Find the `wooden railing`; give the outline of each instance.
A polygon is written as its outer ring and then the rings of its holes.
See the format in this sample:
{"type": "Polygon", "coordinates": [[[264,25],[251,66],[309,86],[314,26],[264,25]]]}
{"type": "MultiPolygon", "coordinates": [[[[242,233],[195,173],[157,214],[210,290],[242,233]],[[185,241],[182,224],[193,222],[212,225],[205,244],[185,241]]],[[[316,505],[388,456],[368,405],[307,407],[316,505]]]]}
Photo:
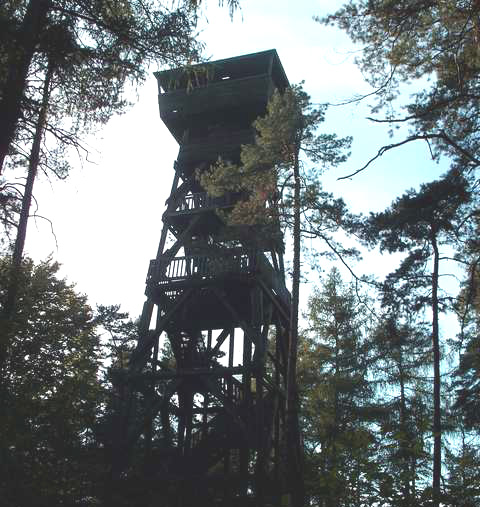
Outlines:
{"type": "Polygon", "coordinates": [[[243,386],[241,382],[234,377],[222,377],[220,380],[221,386],[221,390],[222,394],[232,401],[235,405],[239,405],[242,403],[244,395],[243,394],[243,386]]]}
{"type": "Polygon", "coordinates": [[[214,209],[227,207],[233,205],[235,198],[234,194],[229,194],[219,197],[213,197],[204,192],[188,194],[180,200],[175,211],[176,213],[203,209],[214,209]]]}
{"type": "Polygon", "coordinates": [[[272,78],[267,73],[259,75],[211,83],[207,86],[195,88],[189,92],[184,89],[173,90],[159,95],[160,114],[164,121],[179,115],[191,116],[204,113],[213,109],[224,110],[230,107],[239,107],[260,101],[265,106],[275,87],[272,78]]]}
{"type": "Polygon", "coordinates": [[[170,259],[151,260],[147,277],[147,282],[155,282],[161,285],[165,285],[184,280],[212,280],[218,277],[233,275],[247,275],[258,273],[266,285],[271,288],[286,304],[290,304],[291,297],[289,292],[286,288],[282,274],[275,270],[263,252],[243,249],[231,249],[220,255],[204,255],[177,257],[170,259]]]}
{"type": "Polygon", "coordinates": [[[202,279],[213,278],[224,275],[243,274],[248,274],[254,272],[256,268],[258,253],[244,250],[233,250],[221,255],[205,255],[176,257],[172,259],[165,265],[161,260],[152,260],[150,263],[148,278],[153,279],[161,284],[184,279],[198,278],[202,279]]]}

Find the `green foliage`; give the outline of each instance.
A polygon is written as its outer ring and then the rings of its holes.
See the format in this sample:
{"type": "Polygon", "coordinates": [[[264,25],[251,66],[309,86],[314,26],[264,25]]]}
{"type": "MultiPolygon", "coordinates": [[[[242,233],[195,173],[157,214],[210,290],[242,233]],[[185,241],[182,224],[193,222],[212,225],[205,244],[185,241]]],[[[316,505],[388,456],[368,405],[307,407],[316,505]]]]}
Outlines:
{"type": "Polygon", "coordinates": [[[363,51],[357,61],[365,77],[375,89],[378,102],[373,112],[385,107],[390,120],[407,123],[411,126],[410,139],[429,139],[436,148],[435,156],[444,153],[454,157],[459,168],[478,167],[479,106],[478,102],[480,63],[478,47],[478,38],[480,6],[475,2],[466,2],[459,0],[446,1],[378,0],[371,1],[351,0],[335,13],[319,21],[336,25],[347,32],[353,41],[361,45],[363,51]],[[417,80],[420,90],[413,95],[413,100],[404,106],[405,114],[403,118],[396,117],[392,107],[401,92],[399,84],[417,80]]]}
{"type": "Polygon", "coordinates": [[[455,408],[459,409],[463,415],[465,423],[468,428],[475,428],[478,432],[480,429],[480,384],[479,380],[480,376],[480,335],[478,332],[478,316],[476,321],[465,334],[466,341],[464,346],[460,352],[460,360],[458,368],[456,372],[456,378],[453,385],[456,389],[457,397],[455,408]]]}
{"type": "Polygon", "coordinates": [[[477,432],[480,431],[480,384],[478,380],[480,376],[480,275],[479,267],[480,257],[478,206],[475,215],[471,221],[463,254],[465,258],[466,274],[461,291],[454,307],[456,311],[460,326],[460,331],[456,348],[460,358],[453,385],[456,389],[457,399],[454,407],[459,410],[463,417],[463,422],[468,429],[475,428],[477,432]]]}
{"type": "MultiPolygon", "coordinates": [[[[471,438],[478,438],[478,314],[477,310],[478,234],[473,221],[478,216],[477,189],[473,176],[480,163],[478,158],[479,106],[478,102],[480,66],[478,40],[480,7],[478,2],[449,1],[441,2],[427,1],[351,0],[335,13],[323,19],[323,23],[336,25],[347,32],[353,41],[362,45],[362,51],[357,61],[365,77],[373,87],[377,101],[372,110],[375,115],[383,110],[387,117],[374,119],[394,126],[407,125],[410,129],[403,142],[386,146],[380,149],[376,158],[395,146],[420,139],[428,141],[434,158],[443,154],[452,158],[454,169],[444,179],[422,186],[420,192],[411,191],[395,201],[387,212],[370,216],[366,236],[372,243],[379,242],[384,251],[406,253],[399,268],[388,277],[383,288],[383,304],[392,315],[400,314],[404,326],[409,320],[406,315],[416,315],[430,305],[433,309],[432,336],[434,343],[438,334],[438,312],[453,307],[458,316],[461,329],[457,340],[449,340],[449,346],[459,354],[460,360],[453,386],[457,388],[456,422],[447,422],[446,428],[456,432],[452,446],[446,449],[451,484],[444,487],[444,503],[450,505],[474,505],[478,503],[477,494],[478,479],[473,472],[476,450],[466,446],[460,420],[476,432],[471,438]],[[441,276],[434,268],[440,262],[447,263],[450,256],[466,267],[466,278],[461,292],[457,300],[450,294],[437,293],[437,283],[441,276]],[[407,99],[403,96],[404,84],[414,84],[416,92],[407,99]],[[397,108],[398,103],[403,112],[400,116],[397,108]]],[[[440,485],[439,446],[437,441],[436,481],[440,485]]],[[[412,486],[413,477],[403,485],[412,486]]],[[[432,493],[425,489],[423,499],[432,493]]],[[[437,370],[435,382],[440,382],[437,370]]],[[[439,344],[434,347],[440,355],[439,344]]]]}
{"type": "Polygon", "coordinates": [[[449,475],[448,485],[446,499],[446,505],[458,507],[475,507],[480,501],[480,449],[474,435],[465,434],[464,428],[461,427],[462,432],[460,436],[460,442],[453,451],[447,451],[447,464],[449,475]]]}
{"type": "Polygon", "coordinates": [[[447,174],[441,179],[421,186],[420,191],[410,190],[393,202],[390,208],[383,213],[371,214],[367,230],[367,240],[374,243],[378,242],[382,251],[411,251],[416,246],[428,242],[433,232],[445,234],[457,232],[457,222],[462,222],[465,215],[460,213],[465,211],[472,198],[468,180],[454,170],[447,174]]]}
{"type": "MultiPolygon", "coordinates": [[[[58,505],[100,505],[109,464],[107,458],[116,424],[113,414],[122,401],[122,385],[112,384],[113,371],[125,370],[138,328],[117,306],[100,306],[95,312],[88,306],[86,297],[76,292],[75,287],[58,277],[59,265],[48,260],[36,265],[27,258],[21,266],[19,283],[18,306],[12,326],[7,358],[0,380],[0,491],[2,506],[11,507],[58,505]],[[111,365],[106,371],[105,364],[111,365]]],[[[5,299],[5,288],[10,269],[8,257],[0,259],[0,303],[5,299]]]]}
{"type": "Polygon", "coordinates": [[[430,338],[427,325],[418,319],[418,315],[407,311],[402,306],[394,302],[391,307],[384,304],[385,313],[377,324],[370,339],[371,349],[375,358],[375,381],[381,388],[378,398],[386,413],[379,426],[379,459],[383,471],[391,478],[387,492],[384,488],[382,494],[394,505],[417,505],[430,472],[430,447],[429,443],[431,419],[431,407],[425,393],[429,391],[427,376],[432,359],[430,338]]]}
{"type": "Polygon", "coordinates": [[[256,120],[253,125],[257,133],[255,144],[242,146],[240,166],[221,160],[199,176],[201,184],[212,196],[220,196],[230,192],[241,192],[245,197],[238,202],[228,219],[230,224],[264,224],[274,220],[281,220],[290,224],[293,204],[293,166],[298,153],[302,154],[316,166],[311,169],[304,168],[302,180],[303,189],[302,206],[306,208],[314,204],[321,189],[317,178],[326,167],[337,165],[346,160],[351,138],[339,138],[334,134],[318,134],[317,129],[324,120],[326,107],[313,108],[310,99],[301,86],[297,85],[281,93],[276,90],[269,102],[266,115],[256,120]]]}
{"type": "MultiPolygon", "coordinates": [[[[448,249],[457,249],[460,254],[469,226],[469,217],[472,211],[472,193],[469,181],[453,169],[441,179],[421,186],[420,191],[410,190],[394,201],[388,209],[380,213],[372,213],[365,223],[365,227],[362,234],[369,245],[379,244],[380,251],[395,252],[402,252],[406,254],[397,270],[388,275],[383,288],[383,303],[388,306],[395,304],[400,308],[418,311],[431,303],[430,289],[432,284],[431,273],[425,268],[434,254],[433,242],[448,249]]],[[[440,305],[445,308],[441,300],[440,305]]]]}
{"type": "Polygon", "coordinates": [[[326,278],[322,287],[309,298],[309,328],[300,344],[299,357],[300,393],[302,404],[302,420],[307,461],[307,491],[314,505],[357,505],[359,499],[363,502],[376,497],[372,478],[378,473],[374,457],[376,442],[372,424],[381,414],[373,401],[374,389],[368,378],[369,355],[367,338],[369,325],[352,287],[344,285],[338,270],[333,269],[326,278]]]}
{"type": "MultiPolygon", "coordinates": [[[[2,121],[0,132],[0,174],[5,167],[11,171],[6,180],[0,180],[0,221],[7,226],[17,213],[18,204],[15,193],[22,194],[25,189],[18,182],[18,175],[35,159],[33,171],[39,168],[62,179],[68,175],[73,157],[89,155],[83,140],[85,135],[108,121],[113,115],[123,113],[129,104],[125,89],[138,86],[144,81],[151,65],[180,65],[198,59],[202,47],[196,38],[195,29],[198,18],[195,2],[185,0],[168,5],[160,1],[118,0],[107,2],[96,2],[41,0],[47,14],[38,21],[35,33],[31,33],[25,23],[28,14],[41,1],[11,0],[0,5],[0,26],[9,27],[4,31],[0,29],[0,83],[0,114],[2,121]],[[31,150],[33,134],[37,128],[41,139],[39,157],[34,157],[31,150]],[[41,119],[45,95],[48,103],[46,122],[41,119]],[[5,189],[14,186],[13,194],[5,189]]],[[[233,9],[236,2],[227,2],[233,9]]]]}
{"type": "MultiPolygon", "coordinates": [[[[389,316],[386,322],[388,333],[394,338],[402,328],[397,324],[400,316],[409,327],[403,329],[411,336],[405,344],[417,342],[421,335],[410,325],[412,315],[418,315],[429,307],[432,311],[431,324],[431,340],[433,379],[431,388],[433,396],[433,418],[432,423],[433,443],[433,488],[424,490],[425,497],[433,493],[433,504],[438,506],[442,494],[440,481],[442,462],[442,413],[445,407],[440,388],[446,384],[440,372],[446,366],[443,358],[445,351],[440,336],[439,314],[448,310],[451,298],[442,296],[440,291],[441,261],[455,258],[453,254],[447,255],[439,249],[461,253],[470,230],[469,221],[474,203],[470,182],[454,168],[441,179],[421,186],[418,192],[411,190],[393,202],[390,208],[381,213],[371,214],[366,223],[364,234],[369,243],[379,243],[381,251],[396,252],[406,252],[398,269],[388,276],[382,288],[382,304],[388,311],[389,316]]],[[[399,440],[399,449],[402,456],[398,463],[402,471],[400,478],[404,496],[412,499],[416,494],[412,489],[416,479],[419,455],[415,448],[409,448],[412,442],[422,443],[423,435],[419,441],[409,436],[409,443],[399,440]],[[415,464],[414,470],[408,462],[412,458],[415,464]]],[[[396,368],[403,371],[399,378],[401,393],[398,422],[401,433],[408,436],[409,420],[409,402],[405,390],[409,382],[405,372],[415,371],[414,365],[405,366],[403,352],[410,356],[412,352],[402,351],[403,345],[395,358],[396,368]]],[[[426,361],[425,348],[422,354],[426,361]]]]}
{"type": "MultiPolygon", "coordinates": [[[[301,229],[302,213],[316,204],[320,187],[317,177],[325,165],[336,165],[346,159],[344,151],[350,144],[350,138],[338,139],[335,135],[317,134],[317,128],[324,120],[325,108],[313,109],[308,96],[300,86],[294,86],[281,93],[276,91],[270,99],[265,117],[256,119],[253,125],[257,133],[255,144],[242,146],[240,166],[221,161],[199,176],[200,182],[210,195],[222,195],[230,191],[243,195],[226,218],[228,225],[256,225],[273,224],[274,228],[282,223],[291,227],[293,244],[292,279],[287,367],[286,422],[287,467],[293,484],[293,505],[300,506],[304,505],[303,482],[299,444],[297,378],[296,372],[298,341],[298,324],[301,252],[301,229]],[[316,164],[310,171],[306,171],[300,161],[301,154],[305,154],[310,161],[316,164]]],[[[273,246],[270,250],[283,251],[283,244],[276,241],[278,237],[272,237],[268,239],[273,246]]],[[[251,234],[246,244],[260,245],[256,234],[251,234]]],[[[260,235],[261,241],[265,243],[266,229],[260,235]]]]}
{"type": "MultiPolygon", "coordinates": [[[[96,438],[97,419],[104,396],[104,389],[99,380],[99,370],[102,357],[96,319],[84,296],[76,293],[75,288],[57,277],[58,265],[49,261],[36,265],[27,259],[22,266],[19,290],[18,310],[13,323],[13,332],[1,381],[0,436],[0,493],[3,505],[12,506],[72,505],[93,496],[95,479],[102,467],[102,459],[96,438]]],[[[5,297],[3,291],[9,271],[8,261],[4,258],[0,262],[0,298],[5,297]]]]}
{"type": "Polygon", "coordinates": [[[0,179],[0,230],[2,231],[0,234],[0,253],[5,253],[5,251],[11,243],[11,237],[16,221],[16,217],[20,210],[21,197],[15,185],[0,179]]]}
{"type": "MultiPolygon", "coordinates": [[[[325,167],[338,165],[348,156],[345,152],[350,145],[351,138],[339,138],[333,134],[318,134],[317,130],[325,118],[325,107],[313,108],[309,97],[300,86],[294,86],[281,93],[276,91],[270,99],[265,117],[256,119],[253,125],[257,134],[254,144],[242,146],[240,166],[220,161],[207,171],[199,175],[200,182],[209,194],[218,196],[232,191],[242,196],[226,218],[228,225],[248,225],[283,224],[291,229],[293,243],[292,280],[287,371],[287,404],[286,439],[288,451],[288,469],[295,487],[293,505],[303,505],[303,480],[300,463],[301,459],[297,450],[299,438],[298,423],[298,405],[296,365],[297,361],[302,222],[311,230],[309,218],[312,222],[322,214],[327,215],[333,208],[337,214],[334,229],[339,226],[344,210],[343,200],[334,201],[331,196],[322,192],[319,176],[325,167]],[[313,163],[313,167],[306,167],[301,156],[313,163]]],[[[322,224],[312,234],[326,238],[327,234],[322,224]]],[[[248,242],[258,245],[257,235],[252,234],[248,242]]],[[[264,229],[260,236],[263,243],[268,230],[264,229]]],[[[271,250],[283,250],[283,245],[277,244],[271,250]]],[[[270,238],[273,243],[276,238],[270,238]]]]}
{"type": "MultiPolygon", "coordinates": [[[[150,65],[178,64],[198,57],[200,46],[194,39],[195,11],[188,5],[179,5],[170,9],[158,2],[116,0],[112,2],[97,2],[90,4],[75,1],[63,2],[51,2],[46,23],[39,35],[39,42],[29,67],[29,78],[25,84],[19,135],[19,142],[26,141],[24,130],[35,121],[39,91],[48,66],[54,69],[54,82],[50,97],[48,133],[61,144],[72,144],[80,130],[104,123],[114,114],[124,112],[127,102],[123,94],[127,83],[140,84],[145,78],[150,65]]],[[[2,9],[3,17],[19,30],[26,2],[8,2],[2,9]]],[[[0,47],[0,53],[10,57],[10,42],[6,40],[6,46],[0,47]]],[[[0,88],[0,99],[8,90],[0,88]]]]}

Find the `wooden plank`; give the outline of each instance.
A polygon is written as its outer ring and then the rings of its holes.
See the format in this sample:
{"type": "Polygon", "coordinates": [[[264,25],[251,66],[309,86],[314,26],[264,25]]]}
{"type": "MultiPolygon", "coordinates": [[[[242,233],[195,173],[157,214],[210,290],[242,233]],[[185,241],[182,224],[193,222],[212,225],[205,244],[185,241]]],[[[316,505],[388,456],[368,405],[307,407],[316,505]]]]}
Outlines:
{"type": "MultiPolygon", "coordinates": [[[[172,192],[165,202],[167,205],[167,209],[164,213],[164,215],[176,207],[179,200],[186,195],[191,189],[191,180],[187,180],[182,182],[182,184],[176,188],[174,192],[172,192]]],[[[178,169],[175,174],[175,177],[180,176],[178,169]]]]}
{"type": "Polygon", "coordinates": [[[235,331],[232,327],[230,331],[229,347],[228,358],[228,362],[229,368],[233,368],[234,352],[235,331]]]}
{"type": "Polygon", "coordinates": [[[156,381],[190,377],[198,376],[202,377],[206,376],[219,378],[224,377],[230,377],[234,375],[244,374],[246,370],[244,366],[233,366],[231,367],[203,368],[182,369],[178,370],[158,371],[154,373],[148,372],[136,375],[130,375],[131,380],[140,378],[149,379],[156,381]]]}
{"type": "Polygon", "coordinates": [[[159,95],[160,116],[167,125],[173,120],[200,114],[204,114],[213,110],[227,110],[233,107],[237,108],[246,107],[250,104],[260,103],[266,106],[271,90],[275,87],[271,78],[268,74],[259,75],[219,82],[206,87],[196,88],[189,92],[185,90],[177,90],[159,95]]]}

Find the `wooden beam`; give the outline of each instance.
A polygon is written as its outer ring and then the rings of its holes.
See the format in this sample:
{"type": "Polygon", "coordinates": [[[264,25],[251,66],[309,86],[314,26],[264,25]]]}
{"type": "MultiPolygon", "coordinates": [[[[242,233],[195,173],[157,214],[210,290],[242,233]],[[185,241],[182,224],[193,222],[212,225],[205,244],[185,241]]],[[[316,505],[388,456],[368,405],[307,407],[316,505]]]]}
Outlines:
{"type": "Polygon", "coordinates": [[[218,352],[219,351],[221,346],[224,342],[228,336],[230,332],[230,328],[229,330],[228,328],[223,330],[217,338],[216,343],[214,347],[211,351],[209,355],[209,359],[213,358],[218,352]]]}
{"type": "Polygon", "coordinates": [[[240,415],[239,408],[234,405],[227,395],[222,392],[218,385],[214,383],[212,379],[208,378],[203,378],[203,381],[207,387],[210,393],[223,403],[223,405],[226,411],[233,419],[235,423],[241,430],[246,436],[247,434],[247,428],[240,415]]]}
{"type": "Polygon", "coordinates": [[[259,284],[278,310],[285,321],[287,325],[290,321],[290,316],[289,314],[278,300],[277,298],[271,289],[267,286],[263,280],[259,279],[257,279],[257,280],[259,284]]]}
{"type": "Polygon", "coordinates": [[[137,346],[132,355],[132,368],[139,370],[146,364],[148,357],[146,357],[144,361],[141,355],[146,356],[146,352],[153,346],[155,340],[158,339],[174,313],[176,312],[178,308],[186,302],[193,292],[192,290],[187,290],[179,296],[170,309],[168,309],[157,324],[156,328],[152,333],[148,333],[139,339],[137,346]],[[143,361],[140,361],[141,357],[143,361]]]}
{"type": "Polygon", "coordinates": [[[157,262],[162,263],[166,265],[173,259],[183,245],[186,238],[191,234],[192,230],[198,223],[202,215],[196,215],[192,220],[184,231],[178,237],[173,245],[161,255],[156,258],[157,262]]]}
{"type": "MultiPolygon", "coordinates": [[[[156,403],[152,406],[151,410],[152,418],[155,418],[161,408],[165,403],[169,403],[170,398],[174,394],[181,382],[180,380],[172,380],[171,384],[166,394],[162,397],[157,397],[156,403]]],[[[130,448],[138,439],[142,433],[143,427],[143,423],[137,425],[137,427],[130,431],[126,439],[128,448],[130,448]]]]}
{"type": "MultiPolygon", "coordinates": [[[[156,258],[158,258],[162,255],[168,231],[168,227],[165,223],[162,229],[162,230],[158,248],[156,258]]],[[[171,194],[174,194],[177,188],[179,180],[179,172],[175,170],[175,174],[174,179],[172,183],[171,194]]],[[[171,205],[170,202],[167,207],[167,211],[171,205]]]]}
{"type": "Polygon", "coordinates": [[[245,335],[251,342],[254,346],[261,338],[259,334],[253,327],[248,324],[243,320],[235,309],[229,302],[225,292],[217,288],[212,288],[213,291],[219,300],[229,312],[233,318],[240,328],[244,331],[245,335]]]}
{"type": "Polygon", "coordinates": [[[203,377],[203,376],[216,377],[227,377],[244,373],[246,369],[242,366],[233,366],[231,367],[203,368],[197,368],[177,370],[173,370],[141,373],[129,376],[130,379],[134,380],[140,378],[155,380],[162,380],[173,379],[196,376],[203,377]]]}

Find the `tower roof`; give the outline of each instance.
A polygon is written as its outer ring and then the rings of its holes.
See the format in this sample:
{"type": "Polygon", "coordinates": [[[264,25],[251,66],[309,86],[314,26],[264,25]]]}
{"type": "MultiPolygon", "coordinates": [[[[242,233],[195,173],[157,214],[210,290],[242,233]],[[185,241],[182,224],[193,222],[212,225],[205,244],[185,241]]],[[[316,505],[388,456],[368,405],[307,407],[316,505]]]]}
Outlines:
{"type": "Polygon", "coordinates": [[[207,81],[212,82],[230,79],[239,79],[258,75],[267,74],[271,76],[275,85],[278,89],[282,90],[289,86],[289,82],[282,65],[277,52],[275,49],[268,50],[199,64],[191,66],[157,72],[153,73],[158,80],[159,86],[165,92],[174,89],[188,88],[191,83],[192,78],[199,78],[207,81]]]}

